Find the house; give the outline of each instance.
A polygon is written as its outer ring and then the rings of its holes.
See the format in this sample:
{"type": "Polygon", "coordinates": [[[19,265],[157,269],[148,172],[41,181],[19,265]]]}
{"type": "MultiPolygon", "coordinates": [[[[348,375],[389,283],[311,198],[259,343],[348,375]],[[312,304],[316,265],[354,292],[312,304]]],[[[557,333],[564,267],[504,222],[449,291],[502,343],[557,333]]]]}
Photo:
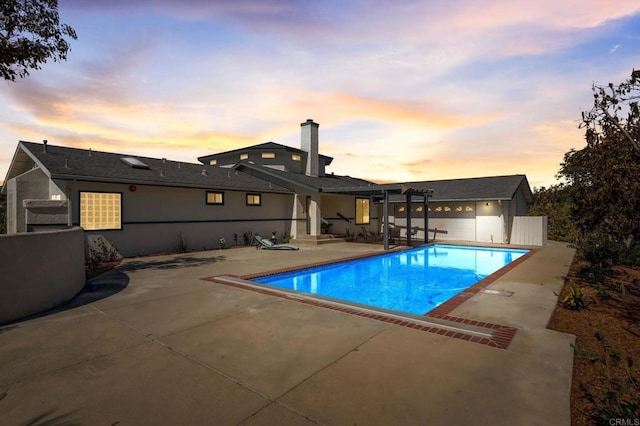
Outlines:
{"type": "MultiPolygon", "coordinates": [[[[447,232],[437,233],[437,238],[443,240],[471,241],[487,243],[509,243],[515,217],[526,216],[529,205],[533,203],[533,195],[525,174],[476,178],[456,179],[406,183],[409,187],[433,190],[433,195],[428,204],[428,226],[434,233],[436,229],[447,232]]],[[[414,200],[409,211],[405,201],[395,195],[391,201],[394,207],[391,220],[392,224],[406,231],[407,211],[413,219],[413,225],[419,228],[416,238],[422,238],[424,230],[423,207],[420,200],[414,200]]]]}
{"type": "Polygon", "coordinates": [[[286,236],[299,241],[324,242],[332,234],[358,234],[363,227],[375,233],[391,227],[419,228],[418,238],[425,238],[425,223],[440,230],[439,238],[475,241],[507,242],[513,216],[525,215],[527,206],[532,200],[530,188],[524,175],[380,185],[362,179],[325,172],[333,158],[319,154],[319,125],[311,120],[301,123],[301,149],[270,142],[225,152],[201,156],[197,164],[51,145],[47,143],[19,142],[1,191],[7,195],[7,233],[27,232],[81,225],[88,235],[99,234],[111,241],[124,256],[173,251],[185,241],[188,249],[217,248],[223,238],[228,245],[241,244],[252,234],[286,236]]]}
{"type": "Polygon", "coordinates": [[[165,160],[70,148],[20,141],[2,190],[7,194],[7,233],[36,231],[78,225],[84,228],[86,232],[102,234],[117,247],[123,256],[172,251],[185,240],[190,249],[218,247],[220,238],[225,238],[229,245],[233,244],[235,232],[241,235],[249,231],[270,234],[275,229],[284,230],[289,221],[293,194],[288,189],[234,170],[165,160]]]}

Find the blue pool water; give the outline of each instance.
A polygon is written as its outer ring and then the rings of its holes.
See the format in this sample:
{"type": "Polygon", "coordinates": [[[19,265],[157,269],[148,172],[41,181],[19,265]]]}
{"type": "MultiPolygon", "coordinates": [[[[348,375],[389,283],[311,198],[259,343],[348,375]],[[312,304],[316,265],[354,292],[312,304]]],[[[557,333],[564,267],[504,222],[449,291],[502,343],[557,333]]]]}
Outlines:
{"type": "Polygon", "coordinates": [[[338,263],[280,274],[256,278],[253,281],[273,286],[400,312],[423,315],[434,308],[525,254],[529,250],[433,245],[368,258],[338,263]]]}

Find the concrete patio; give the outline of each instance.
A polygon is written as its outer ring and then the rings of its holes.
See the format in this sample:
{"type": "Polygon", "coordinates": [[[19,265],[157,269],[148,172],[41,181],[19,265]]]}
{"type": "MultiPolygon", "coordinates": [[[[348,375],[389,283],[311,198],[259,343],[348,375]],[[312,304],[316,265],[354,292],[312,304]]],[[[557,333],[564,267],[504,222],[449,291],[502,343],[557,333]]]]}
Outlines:
{"type": "Polygon", "coordinates": [[[487,287],[514,293],[509,297],[487,293],[476,294],[449,315],[518,328],[508,349],[500,349],[291,300],[201,280],[205,277],[227,274],[241,275],[381,251],[380,247],[368,244],[346,243],[303,247],[298,252],[269,251],[246,248],[178,255],[127,259],[117,268],[90,281],[82,294],[64,307],[46,315],[0,327],[0,416],[3,424],[94,424],[109,425],[170,424],[235,425],[362,425],[487,424],[570,425],[569,400],[574,337],[545,329],[575,251],[563,244],[552,242],[487,287]]]}

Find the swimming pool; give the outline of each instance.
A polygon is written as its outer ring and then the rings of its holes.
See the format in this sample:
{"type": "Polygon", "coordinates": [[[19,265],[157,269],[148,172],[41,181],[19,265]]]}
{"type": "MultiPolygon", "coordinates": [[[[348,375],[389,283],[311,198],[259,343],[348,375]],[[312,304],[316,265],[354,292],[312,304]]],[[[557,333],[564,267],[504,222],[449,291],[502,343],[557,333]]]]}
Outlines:
{"type": "Polygon", "coordinates": [[[267,285],[400,312],[423,315],[488,276],[527,253],[529,250],[437,245],[432,245],[356,260],[342,262],[285,273],[255,278],[251,280],[267,285]]]}

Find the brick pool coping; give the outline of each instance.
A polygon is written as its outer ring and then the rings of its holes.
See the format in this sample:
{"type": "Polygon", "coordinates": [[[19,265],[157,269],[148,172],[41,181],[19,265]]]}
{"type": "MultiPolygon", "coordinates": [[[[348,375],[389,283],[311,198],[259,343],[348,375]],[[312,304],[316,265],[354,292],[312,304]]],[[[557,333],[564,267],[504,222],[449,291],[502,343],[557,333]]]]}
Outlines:
{"type": "MultiPolygon", "coordinates": [[[[518,329],[513,327],[449,315],[451,312],[475,295],[535,254],[539,250],[527,248],[529,252],[492,274],[425,314],[424,317],[430,318],[487,329],[491,332],[490,337],[481,337],[460,331],[447,330],[436,325],[432,326],[425,325],[408,317],[401,319],[394,315],[380,311],[372,312],[366,309],[334,303],[310,296],[296,297],[294,293],[281,292],[253,283],[252,285],[224,280],[221,276],[206,277],[201,279],[224,285],[244,289],[309,305],[333,310],[383,322],[449,337],[455,338],[501,349],[507,349],[518,329]]],[[[239,276],[230,274],[225,275],[242,280],[249,280],[256,278],[332,264],[367,258],[380,255],[380,253],[371,253],[346,257],[339,260],[317,262],[298,266],[239,276]]],[[[403,251],[410,248],[396,248],[386,252],[403,251]]]]}

